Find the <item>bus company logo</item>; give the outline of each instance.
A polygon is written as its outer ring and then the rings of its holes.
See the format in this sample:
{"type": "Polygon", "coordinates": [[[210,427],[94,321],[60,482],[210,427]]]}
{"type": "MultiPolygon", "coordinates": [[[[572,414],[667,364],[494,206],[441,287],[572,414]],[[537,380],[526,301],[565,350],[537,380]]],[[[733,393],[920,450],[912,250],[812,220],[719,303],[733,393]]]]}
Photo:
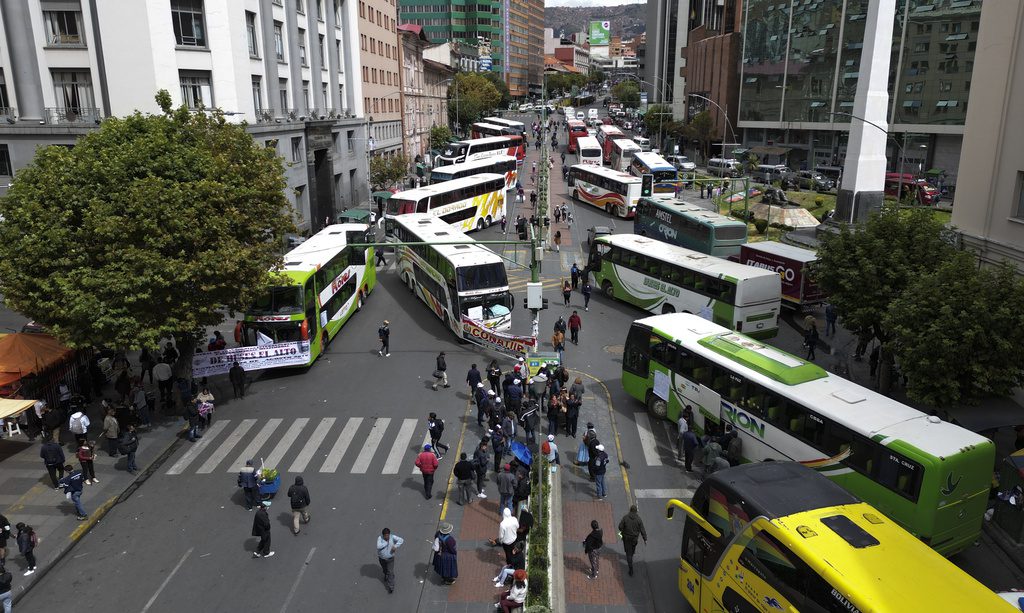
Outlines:
{"type": "Polygon", "coordinates": [[[837,601],[848,611],[852,613],[861,613],[858,607],[852,603],[836,589],[832,587],[831,593],[832,597],[837,601]]]}
{"type": "Polygon", "coordinates": [[[658,224],[658,232],[663,236],[672,240],[676,240],[678,237],[678,231],[670,226],[663,224],[658,224]]]}
{"type": "Polygon", "coordinates": [[[746,265],[772,271],[777,272],[783,280],[791,282],[795,280],[796,274],[794,270],[782,264],[775,266],[764,262],[760,262],[749,258],[746,265]]]}
{"type": "Polygon", "coordinates": [[[658,291],[678,298],[680,294],[678,288],[672,287],[663,282],[645,276],[643,283],[644,285],[658,291]]]}
{"type": "Polygon", "coordinates": [[[783,608],[780,602],[775,597],[765,596],[763,599],[765,604],[770,607],[775,609],[782,610],[783,608]]]}
{"type": "Polygon", "coordinates": [[[338,292],[344,284],[348,281],[352,274],[350,270],[346,270],[343,274],[335,278],[332,282],[332,294],[338,292]]]}
{"type": "Polygon", "coordinates": [[[733,424],[751,433],[763,438],[765,433],[765,424],[761,422],[742,411],[724,402],[723,401],[722,406],[726,416],[733,424]]]}
{"type": "Polygon", "coordinates": [[[941,489],[941,493],[946,496],[951,495],[957,488],[962,479],[962,476],[959,477],[954,481],[952,473],[947,473],[946,485],[941,489]]]}
{"type": "Polygon", "coordinates": [[[655,208],[654,213],[655,218],[663,222],[671,224],[672,222],[672,217],[670,213],[655,208]]]}
{"type": "Polygon", "coordinates": [[[284,316],[264,316],[256,317],[254,321],[261,322],[290,321],[291,317],[286,315],[284,316]]]}

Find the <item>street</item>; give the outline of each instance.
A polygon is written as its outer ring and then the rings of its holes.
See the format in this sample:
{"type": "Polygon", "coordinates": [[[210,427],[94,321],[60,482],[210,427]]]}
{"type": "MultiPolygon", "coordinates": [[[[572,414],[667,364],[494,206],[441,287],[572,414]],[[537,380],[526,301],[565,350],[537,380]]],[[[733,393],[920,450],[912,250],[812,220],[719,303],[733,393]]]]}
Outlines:
{"type": "MultiPolygon", "coordinates": [[[[147,613],[169,611],[437,611],[436,599],[426,597],[438,581],[430,567],[431,541],[447,503],[441,494],[460,449],[471,453],[480,438],[464,378],[473,362],[482,370],[496,356],[458,340],[396,277],[390,252],[387,266],[378,268],[378,284],[363,308],[341,331],[322,358],[309,369],[269,371],[253,383],[244,399],[229,400],[230,385],[216,381],[217,411],[213,425],[196,444],[179,439],[164,461],[149,471],[140,487],[121,500],[18,602],[17,611],[48,612],[76,608],[147,613]],[[249,458],[281,471],[282,487],[269,510],[274,558],[253,559],[252,512],[246,512],[235,474],[249,458]],[[445,442],[452,447],[437,473],[434,498],[426,501],[413,460],[427,438],[426,417],[431,410],[446,420],[445,442]],[[383,527],[406,540],[395,560],[396,591],[385,592],[373,544],[383,527]],[[311,522],[295,537],[286,489],[300,473],[309,489],[311,522]],[[434,357],[446,351],[451,389],[431,390],[434,357]],[[384,319],[391,321],[391,357],[378,357],[377,328],[384,319]]],[[[611,479],[610,516],[616,523],[634,499],[651,538],[637,550],[637,576],[627,577],[624,570],[597,581],[622,581],[628,600],[583,604],[569,596],[567,611],[678,611],[686,608],[676,584],[682,521],[665,521],[665,502],[672,497],[687,500],[699,482],[682,471],[673,450],[674,424],[654,420],[621,389],[620,376],[623,342],[630,323],[645,313],[596,293],[585,313],[581,294],[575,292],[565,308],[558,287],[573,263],[586,264],[586,228],[609,224],[616,233],[632,232],[632,223],[569,199],[558,158],[568,138],[560,131],[551,178],[551,206],[568,204],[574,223],[556,225],[563,235],[560,252],[546,251],[541,274],[550,308],[540,313],[540,350],[548,351],[553,321],[578,309],[583,322],[579,345],[566,347],[564,365],[587,381],[590,395],[607,395],[608,415],[594,415],[610,427],[622,478],[611,479]]],[[[1024,578],[1007,560],[971,550],[954,560],[993,589],[1023,586],[1024,578]]],[[[530,313],[522,307],[529,270],[508,265],[514,299],[512,333],[529,333],[530,313]]],[[[800,355],[802,333],[787,320],[771,344],[800,355]]],[[[516,215],[530,215],[510,192],[507,201],[508,238],[513,239],[516,215]]],[[[532,139],[520,179],[530,199],[530,164],[538,157],[532,139]]],[[[472,235],[479,240],[501,238],[499,224],[472,235]]],[[[478,603],[452,602],[447,611],[483,610],[478,603]]],[[[577,441],[559,436],[565,458],[574,454],[577,441]]],[[[604,563],[624,567],[619,544],[604,563]]],[[[531,114],[511,117],[529,124],[536,119],[531,114]]],[[[503,371],[512,367],[511,359],[499,358],[503,371]]],[[[497,491],[490,480],[488,490],[492,503],[497,491]]],[[[830,369],[828,356],[818,362],[830,369]]],[[[516,259],[529,263],[522,250],[516,259]]]]}

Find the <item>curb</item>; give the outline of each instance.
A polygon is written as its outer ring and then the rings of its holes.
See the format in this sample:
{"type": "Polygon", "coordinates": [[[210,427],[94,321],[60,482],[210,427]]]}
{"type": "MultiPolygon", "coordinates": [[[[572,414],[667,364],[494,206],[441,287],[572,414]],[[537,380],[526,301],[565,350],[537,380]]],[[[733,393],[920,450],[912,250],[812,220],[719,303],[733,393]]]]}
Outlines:
{"type": "Polygon", "coordinates": [[[562,523],[561,469],[553,473],[548,472],[550,485],[549,510],[549,543],[551,555],[550,562],[549,600],[552,612],[560,613],[564,611],[566,602],[564,574],[564,551],[562,523]]]}

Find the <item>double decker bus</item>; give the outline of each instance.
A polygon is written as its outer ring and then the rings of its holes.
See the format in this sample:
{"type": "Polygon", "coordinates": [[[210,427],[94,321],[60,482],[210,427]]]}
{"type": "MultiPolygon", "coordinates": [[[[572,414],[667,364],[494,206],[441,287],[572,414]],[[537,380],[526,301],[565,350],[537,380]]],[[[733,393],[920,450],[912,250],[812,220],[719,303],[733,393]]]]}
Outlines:
{"type": "Polygon", "coordinates": [[[472,139],[477,139],[498,136],[503,136],[512,134],[511,130],[504,126],[483,122],[476,122],[471,125],[471,135],[472,139]]]}
{"type": "Polygon", "coordinates": [[[738,255],[742,246],[747,242],[748,228],[746,223],[682,200],[663,198],[641,198],[638,203],[634,220],[634,232],[640,235],[653,237],[663,242],[722,258],[738,255]]]}
{"type": "Polygon", "coordinates": [[[513,189],[517,183],[519,166],[515,157],[501,155],[448,166],[435,167],[431,172],[431,183],[434,184],[455,179],[470,177],[482,173],[501,174],[505,175],[505,190],[513,189]]]}
{"type": "Polygon", "coordinates": [[[611,153],[609,159],[609,167],[620,172],[627,172],[629,169],[635,155],[641,152],[641,148],[634,141],[627,139],[613,139],[611,142],[611,153]]]}
{"type": "Polygon", "coordinates": [[[596,137],[602,148],[603,154],[603,163],[608,164],[610,160],[612,140],[617,139],[627,139],[626,135],[617,127],[613,125],[601,125],[597,127],[596,137]]]}
{"type": "Polygon", "coordinates": [[[582,136],[577,139],[577,164],[586,164],[602,166],[603,151],[596,138],[589,136],[582,136]]]}
{"type": "Polygon", "coordinates": [[[572,188],[571,197],[606,211],[610,214],[625,218],[632,218],[641,192],[641,178],[637,177],[608,168],[591,164],[577,164],[570,168],[568,185],[572,188]]]}
{"type": "Polygon", "coordinates": [[[568,140],[567,149],[568,153],[575,153],[578,147],[577,142],[579,138],[589,136],[585,123],[582,121],[572,119],[567,120],[568,140]]]}
{"type": "Polygon", "coordinates": [[[409,245],[396,247],[399,275],[409,289],[421,299],[448,328],[460,338],[469,338],[463,331],[462,319],[468,318],[481,323],[491,330],[507,330],[510,326],[512,310],[514,306],[503,261],[498,255],[429,214],[411,214],[385,220],[389,240],[405,243],[461,243],[448,244],[409,245]]]}
{"type": "Polygon", "coordinates": [[[655,194],[674,194],[682,182],[677,169],[656,152],[642,151],[633,156],[628,169],[630,173],[639,176],[646,174],[653,174],[653,190],[655,194]]]}
{"type": "Polygon", "coordinates": [[[506,135],[457,141],[450,143],[445,147],[444,152],[436,157],[434,166],[440,166],[451,165],[468,161],[472,161],[498,155],[506,155],[515,156],[521,163],[526,155],[522,137],[518,135],[506,135]]]}
{"type": "Polygon", "coordinates": [[[375,243],[372,227],[366,224],[334,224],[326,227],[283,256],[283,268],[274,274],[273,285],[252,304],[236,327],[236,338],[244,346],[286,343],[294,343],[294,349],[302,357],[308,356],[304,363],[291,365],[307,366],[313,363],[352,315],[362,307],[364,301],[375,286],[374,249],[349,246],[353,243],[375,243]]]}
{"type": "Polygon", "coordinates": [[[525,133],[525,124],[522,122],[496,117],[487,117],[482,120],[487,123],[504,127],[509,129],[509,134],[522,135],[525,133]]]}
{"type": "Polygon", "coordinates": [[[428,213],[439,218],[456,229],[466,232],[485,228],[501,218],[504,211],[506,188],[506,175],[491,173],[479,173],[474,175],[394,194],[386,201],[385,219],[413,213],[428,213]]]}
{"type": "Polygon", "coordinates": [[[652,414],[674,420],[688,404],[694,411],[694,427],[698,432],[719,431],[722,424],[732,424],[742,443],[742,457],[750,462],[795,460],[815,470],[884,513],[940,553],[949,556],[970,546],[980,535],[995,458],[994,444],[984,437],[924,413],[826,371],[820,367],[694,315],[679,313],[650,317],[634,322],[627,337],[623,362],[623,387],[628,394],[645,403],[652,414]],[[660,394],[653,394],[655,380],[665,381],[660,394]]]}
{"type": "Polygon", "coordinates": [[[781,311],[781,280],[775,272],[707,255],[634,234],[616,234],[599,237],[591,243],[588,265],[595,275],[595,284],[609,297],[618,299],[653,313],[697,313],[724,326],[760,338],[770,338],[778,333],[778,317],[781,311]]]}
{"type": "Polygon", "coordinates": [[[903,613],[909,611],[1011,611],[999,596],[918,540],[868,502],[864,502],[810,469],[787,461],[740,466],[712,473],[700,484],[689,504],[673,498],[666,503],[666,517],[671,520],[677,509],[684,513],[677,586],[693,611],[773,611],[828,613],[870,611],[884,613],[903,613]]]}

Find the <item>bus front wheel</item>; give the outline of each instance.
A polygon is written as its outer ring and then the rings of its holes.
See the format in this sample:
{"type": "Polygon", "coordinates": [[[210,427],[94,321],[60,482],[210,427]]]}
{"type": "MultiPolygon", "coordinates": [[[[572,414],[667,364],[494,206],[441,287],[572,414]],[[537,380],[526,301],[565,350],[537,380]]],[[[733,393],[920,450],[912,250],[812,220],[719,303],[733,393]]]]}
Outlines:
{"type": "Polygon", "coordinates": [[[601,286],[602,290],[606,296],[610,298],[614,298],[614,290],[613,286],[611,282],[605,279],[601,286]]]}
{"type": "Polygon", "coordinates": [[[615,215],[615,211],[616,207],[612,204],[608,204],[607,206],[606,204],[606,212],[610,215],[615,215]]]}
{"type": "Polygon", "coordinates": [[[363,296],[363,292],[361,290],[358,295],[356,309],[356,311],[360,311],[362,309],[364,302],[363,296]]]}
{"type": "Polygon", "coordinates": [[[485,223],[483,218],[477,220],[476,229],[477,230],[479,231],[485,228],[485,223]]]}
{"type": "Polygon", "coordinates": [[[670,304],[667,303],[663,304],[663,305],[661,310],[662,314],[668,314],[675,313],[676,311],[674,307],[670,304]]]}
{"type": "Polygon", "coordinates": [[[667,418],[668,405],[666,401],[657,396],[652,393],[650,393],[647,404],[649,413],[654,417],[661,419],[667,418]]]}

